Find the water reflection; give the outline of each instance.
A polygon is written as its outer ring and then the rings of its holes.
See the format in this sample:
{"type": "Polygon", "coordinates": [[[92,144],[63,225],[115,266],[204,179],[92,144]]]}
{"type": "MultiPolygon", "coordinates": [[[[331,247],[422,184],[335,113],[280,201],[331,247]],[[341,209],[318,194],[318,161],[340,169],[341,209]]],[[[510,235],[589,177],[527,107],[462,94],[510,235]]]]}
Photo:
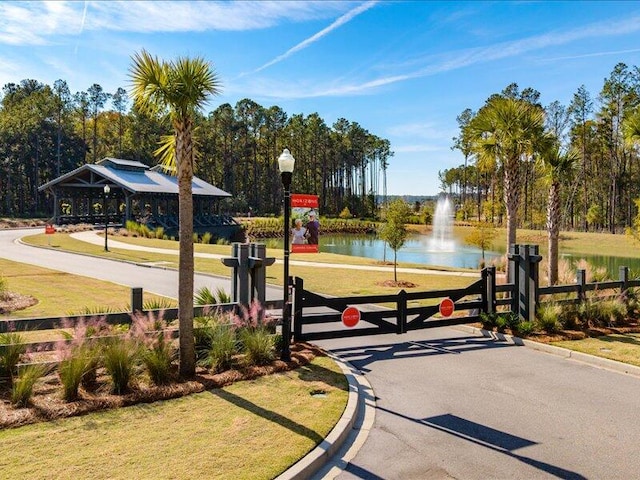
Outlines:
{"type": "MultiPolygon", "coordinates": [[[[478,268],[482,258],[480,249],[468,246],[458,246],[455,252],[439,252],[429,251],[429,237],[422,235],[413,235],[407,238],[405,245],[397,252],[397,260],[401,262],[460,268],[478,268]]],[[[372,235],[322,235],[320,242],[320,249],[324,252],[371,258],[378,260],[393,260],[393,252],[387,245],[385,253],[385,242],[372,235]]],[[[502,256],[497,252],[485,252],[485,258],[487,262],[502,256]]]]}
{"type": "MultiPolygon", "coordinates": [[[[410,235],[402,249],[398,251],[398,261],[400,262],[457,268],[478,268],[482,255],[479,249],[466,245],[462,245],[459,239],[455,252],[429,252],[429,236],[423,235],[410,235]]],[[[388,262],[393,260],[393,252],[388,246],[385,253],[385,243],[373,235],[359,235],[338,234],[334,235],[321,235],[320,240],[320,251],[324,252],[369,258],[381,261],[385,258],[388,262]]],[[[640,258],[634,258],[600,255],[579,255],[565,254],[561,252],[560,257],[569,261],[573,268],[583,258],[596,267],[605,267],[611,278],[617,279],[619,274],[619,267],[624,266],[630,267],[634,279],[640,275],[640,258]]],[[[502,256],[502,252],[485,252],[485,259],[487,263],[502,256]]],[[[270,247],[282,248],[282,240],[268,240],[270,247]]]]}

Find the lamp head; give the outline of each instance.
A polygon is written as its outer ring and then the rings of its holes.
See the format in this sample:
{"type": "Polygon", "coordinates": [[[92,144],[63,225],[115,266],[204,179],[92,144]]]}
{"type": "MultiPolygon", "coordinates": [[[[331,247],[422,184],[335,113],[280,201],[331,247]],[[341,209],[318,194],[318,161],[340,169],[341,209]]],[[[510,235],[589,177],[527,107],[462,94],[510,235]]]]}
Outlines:
{"type": "Polygon", "coordinates": [[[109,185],[105,185],[103,189],[104,193],[107,195],[110,193],[110,189],[109,185]]]}
{"type": "Polygon", "coordinates": [[[281,154],[278,159],[278,163],[279,169],[281,173],[293,173],[295,160],[288,149],[286,147],[281,154]]]}

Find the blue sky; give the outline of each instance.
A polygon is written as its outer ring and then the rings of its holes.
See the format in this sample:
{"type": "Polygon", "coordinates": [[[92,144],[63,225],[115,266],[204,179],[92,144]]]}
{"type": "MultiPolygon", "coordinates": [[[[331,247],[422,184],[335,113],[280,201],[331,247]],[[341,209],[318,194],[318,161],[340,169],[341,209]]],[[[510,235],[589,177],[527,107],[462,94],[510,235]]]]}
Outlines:
{"type": "Polygon", "coordinates": [[[329,125],[341,117],[357,122],[374,134],[390,140],[395,156],[389,161],[388,194],[432,195],[439,191],[438,171],[463,163],[460,153],[450,149],[452,136],[457,135],[456,116],[467,107],[477,110],[492,93],[498,92],[511,82],[540,90],[544,106],[555,100],[567,105],[578,87],[584,84],[595,99],[615,64],[640,65],[640,2],[472,2],[330,1],[156,2],[21,2],[4,2],[0,4],[0,85],[30,77],[52,85],[57,78],[67,79],[72,92],[83,90],[98,82],[108,93],[127,86],[131,55],[143,48],[160,57],[170,60],[182,55],[201,56],[212,62],[223,83],[223,94],[213,99],[208,110],[249,97],[264,106],[279,105],[289,114],[318,112],[329,125]]]}

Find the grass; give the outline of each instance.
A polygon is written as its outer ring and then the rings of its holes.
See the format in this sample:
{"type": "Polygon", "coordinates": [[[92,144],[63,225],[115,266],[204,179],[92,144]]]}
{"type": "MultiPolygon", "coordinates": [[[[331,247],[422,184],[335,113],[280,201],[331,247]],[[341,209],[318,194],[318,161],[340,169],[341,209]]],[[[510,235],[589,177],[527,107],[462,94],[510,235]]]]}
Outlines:
{"type": "Polygon", "coordinates": [[[630,364],[640,366],[640,334],[636,333],[629,333],[625,334],[613,334],[579,340],[554,342],[551,344],[564,348],[630,364]]]}
{"type": "Polygon", "coordinates": [[[311,364],[293,371],[260,378],[254,381],[239,382],[231,386],[169,401],[135,406],[73,418],[0,431],[0,442],[10,455],[0,456],[0,469],[3,478],[183,479],[200,478],[268,479],[276,476],[308,452],[327,435],[342,414],[348,396],[346,380],[335,363],[326,357],[316,357],[311,364]],[[311,397],[313,391],[325,391],[326,397],[311,397]]]}
{"type": "MultiPolygon", "coordinates": [[[[105,307],[121,310],[128,304],[131,293],[130,288],[124,286],[27,264],[0,259],[0,270],[7,281],[9,290],[14,292],[32,296],[38,299],[38,303],[25,309],[13,312],[9,315],[0,315],[0,319],[13,318],[29,318],[50,317],[75,313],[79,313],[86,307],[91,309],[105,307]]],[[[146,293],[144,301],[154,299],[160,301],[163,297],[146,293]]]]}
{"type": "MultiPolygon", "coordinates": [[[[627,235],[619,234],[584,232],[561,232],[559,250],[561,254],[569,254],[576,257],[583,255],[601,256],[605,251],[608,256],[615,256],[631,258],[640,258],[640,243],[627,235]]],[[[547,232],[543,230],[517,229],[517,243],[524,244],[539,244],[541,254],[546,258],[548,242],[547,232]]],[[[504,252],[506,243],[506,228],[496,228],[497,233],[492,243],[491,250],[504,252]]],[[[456,225],[454,229],[454,234],[459,240],[463,240],[475,227],[456,225]]],[[[426,232],[424,227],[419,228],[413,227],[412,229],[417,231],[426,232]]]]}

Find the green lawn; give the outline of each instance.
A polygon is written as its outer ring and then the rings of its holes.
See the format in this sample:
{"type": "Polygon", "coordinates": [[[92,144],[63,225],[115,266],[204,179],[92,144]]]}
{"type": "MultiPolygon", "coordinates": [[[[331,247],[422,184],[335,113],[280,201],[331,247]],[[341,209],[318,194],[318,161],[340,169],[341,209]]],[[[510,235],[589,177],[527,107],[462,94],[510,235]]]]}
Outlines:
{"type": "Polygon", "coordinates": [[[634,365],[640,366],[640,334],[636,333],[628,333],[626,334],[614,334],[580,340],[570,341],[553,342],[552,344],[561,347],[576,351],[610,359],[634,365]]]}
{"type": "Polygon", "coordinates": [[[4,454],[0,456],[0,478],[178,479],[272,479],[320,443],[333,427],[343,412],[348,396],[347,382],[337,365],[328,357],[317,357],[310,365],[286,373],[273,375],[173,400],[122,408],[83,416],[0,431],[0,442],[4,454]],[[311,395],[322,390],[324,395],[311,395]]]}
{"type": "MultiPolygon", "coordinates": [[[[0,274],[6,281],[8,291],[32,296],[37,299],[38,303],[23,310],[19,310],[7,315],[0,315],[0,319],[9,318],[29,318],[61,316],[75,314],[81,314],[85,308],[92,310],[102,307],[106,307],[116,311],[126,311],[131,295],[131,289],[125,286],[81,276],[66,273],[26,264],[0,259],[0,274]]],[[[145,292],[144,302],[165,298],[145,292]]]]}

